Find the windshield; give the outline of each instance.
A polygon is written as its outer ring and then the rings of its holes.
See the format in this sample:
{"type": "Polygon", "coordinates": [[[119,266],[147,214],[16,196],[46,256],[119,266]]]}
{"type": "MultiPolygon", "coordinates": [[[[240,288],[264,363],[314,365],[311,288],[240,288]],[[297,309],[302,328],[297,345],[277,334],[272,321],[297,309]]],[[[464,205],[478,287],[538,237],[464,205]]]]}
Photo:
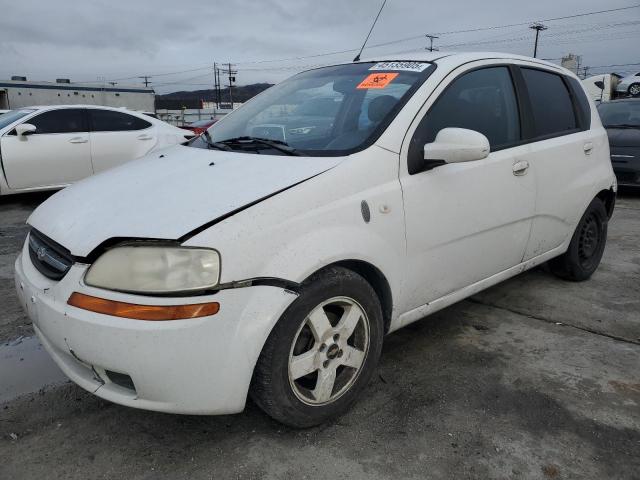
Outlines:
{"type": "Polygon", "coordinates": [[[200,137],[193,142],[192,146],[204,148],[224,144],[234,151],[240,151],[276,154],[283,153],[273,148],[274,143],[287,145],[296,155],[315,156],[337,156],[349,154],[367,147],[375,141],[411,96],[436,67],[428,62],[391,62],[377,63],[369,62],[320,68],[298,74],[267,90],[222,120],[209,130],[209,139],[200,137]],[[257,139],[270,140],[272,144],[260,143],[257,139]]]}
{"type": "Polygon", "coordinates": [[[640,101],[626,101],[622,102],[615,102],[603,103],[598,106],[598,111],[605,127],[618,126],[625,126],[640,127],[640,101]]]}
{"type": "Polygon", "coordinates": [[[6,113],[0,115],[0,129],[4,128],[9,125],[23,117],[29,114],[34,112],[36,110],[31,110],[25,109],[27,110],[13,110],[6,113]]]}

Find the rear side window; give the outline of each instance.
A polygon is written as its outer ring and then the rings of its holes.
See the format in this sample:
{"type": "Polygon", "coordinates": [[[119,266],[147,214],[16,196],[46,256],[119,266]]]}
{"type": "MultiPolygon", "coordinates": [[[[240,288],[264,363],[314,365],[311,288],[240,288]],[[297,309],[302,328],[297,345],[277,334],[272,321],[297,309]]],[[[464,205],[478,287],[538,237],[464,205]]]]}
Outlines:
{"type": "Polygon", "coordinates": [[[88,130],[83,109],[77,109],[63,109],[48,111],[29,119],[28,123],[33,124],[36,128],[35,134],[46,134],[69,133],[87,132],[88,130]]]}
{"type": "Polygon", "coordinates": [[[92,125],[92,131],[100,131],[104,132],[117,131],[132,131],[145,129],[151,127],[152,124],[143,119],[124,113],[110,110],[88,109],[92,125]]]}
{"type": "Polygon", "coordinates": [[[550,136],[556,136],[576,130],[577,126],[574,109],[569,92],[561,76],[553,73],[523,67],[521,70],[529,95],[533,117],[535,132],[535,137],[550,136]]]}

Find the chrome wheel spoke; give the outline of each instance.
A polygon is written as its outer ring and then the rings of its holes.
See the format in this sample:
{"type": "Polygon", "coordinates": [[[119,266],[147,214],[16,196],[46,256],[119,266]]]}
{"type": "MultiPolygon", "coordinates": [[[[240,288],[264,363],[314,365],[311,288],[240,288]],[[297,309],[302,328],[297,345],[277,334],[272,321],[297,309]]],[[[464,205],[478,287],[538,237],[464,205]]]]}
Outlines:
{"type": "Polygon", "coordinates": [[[317,402],[326,402],[331,398],[336,378],[336,368],[331,368],[321,369],[320,368],[316,385],[313,391],[313,394],[317,402]]]}
{"type": "Polygon", "coordinates": [[[323,339],[332,328],[332,326],[322,306],[320,306],[313,310],[309,315],[307,319],[307,322],[310,327],[315,338],[316,342],[321,342],[323,339]]]}
{"type": "Polygon", "coordinates": [[[290,362],[290,372],[291,378],[295,380],[313,372],[318,369],[315,362],[316,354],[315,349],[298,355],[293,356],[290,362]]]}
{"type": "Polygon", "coordinates": [[[297,398],[307,405],[324,405],[335,401],[347,392],[356,382],[364,366],[370,342],[369,320],[366,313],[360,304],[351,297],[337,296],[328,299],[317,305],[301,322],[290,348],[288,364],[288,374],[290,386],[297,398]]]}
{"type": "Polygon", "coordinates": [[[340,359],[342,365],[358,369],[362,366],[365,358],[365,352],[350,346],[346,346],[343,350],[343,355],[340,359]]]}
{"type": "Polygon", "coordinates": [[[354,331],[357,325],[362,317],[362,312],[358,306],[351,305],[346,307],[342,316],[338,324],[337,329],[345,339],[350,338],[354,331]]]}

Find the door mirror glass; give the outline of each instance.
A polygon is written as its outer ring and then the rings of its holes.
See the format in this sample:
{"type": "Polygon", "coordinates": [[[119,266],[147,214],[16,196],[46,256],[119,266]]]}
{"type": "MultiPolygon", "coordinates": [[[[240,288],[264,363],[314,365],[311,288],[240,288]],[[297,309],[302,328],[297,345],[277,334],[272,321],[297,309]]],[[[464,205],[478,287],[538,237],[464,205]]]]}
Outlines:
{"type": "Polygon", "coordinates": [[[444,128],[438,132],[434,142],[424,145],[424,154],[425,166],[433,162],[444,163],[454,163],[465,162],[483,159],[489,155],[490,149],[489,141],[485,135],[476,131],[462,128],[444,128]]]}
{"type": "Polygon", "coordinates": [[[595,86],[602,90],[605,88],[604,83],[602,80],[599,80],[594,82],[595,86]]]}
{"type": "Polygon", "coordinates": [[[24,123],[19,125],[15,127],[16,133],[19,136],[25,136],[30,135],[36,132],[36,126],[33,125],[28,123],[24,123]]]}

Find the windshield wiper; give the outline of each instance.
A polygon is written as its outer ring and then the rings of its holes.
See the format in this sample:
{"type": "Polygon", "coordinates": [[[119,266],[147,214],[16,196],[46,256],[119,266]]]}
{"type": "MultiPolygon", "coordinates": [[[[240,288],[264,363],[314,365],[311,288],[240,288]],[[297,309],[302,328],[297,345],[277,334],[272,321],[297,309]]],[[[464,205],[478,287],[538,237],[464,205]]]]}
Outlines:
{"type": "Polygon", "coordinates": [[[611,124],[609,125],[604,125],[606,129],[607,128],[630,128],[639,129],[640,127],[640,125],[628,124],[611,124]]]}
{"type": "Polygon", "coordinates": [[[294,156],[299,156],[300,154],[295,148],[291,147],[285,142],[279,140],[275,140],[248,136],[237,137],[228,139],[218,142],[227,146],[230,144],[258,144],[265,145],[275,150],[294,156]]]}
{"type": "Polygon", "coordinates": [[[229,146],[219,142],[213,142],[209,133],[206,129],[202,135],[206,144],[211,148],[211,147],[215,148],[219,150],[228,151],[233,151],[233,149],[229,146]]]}

